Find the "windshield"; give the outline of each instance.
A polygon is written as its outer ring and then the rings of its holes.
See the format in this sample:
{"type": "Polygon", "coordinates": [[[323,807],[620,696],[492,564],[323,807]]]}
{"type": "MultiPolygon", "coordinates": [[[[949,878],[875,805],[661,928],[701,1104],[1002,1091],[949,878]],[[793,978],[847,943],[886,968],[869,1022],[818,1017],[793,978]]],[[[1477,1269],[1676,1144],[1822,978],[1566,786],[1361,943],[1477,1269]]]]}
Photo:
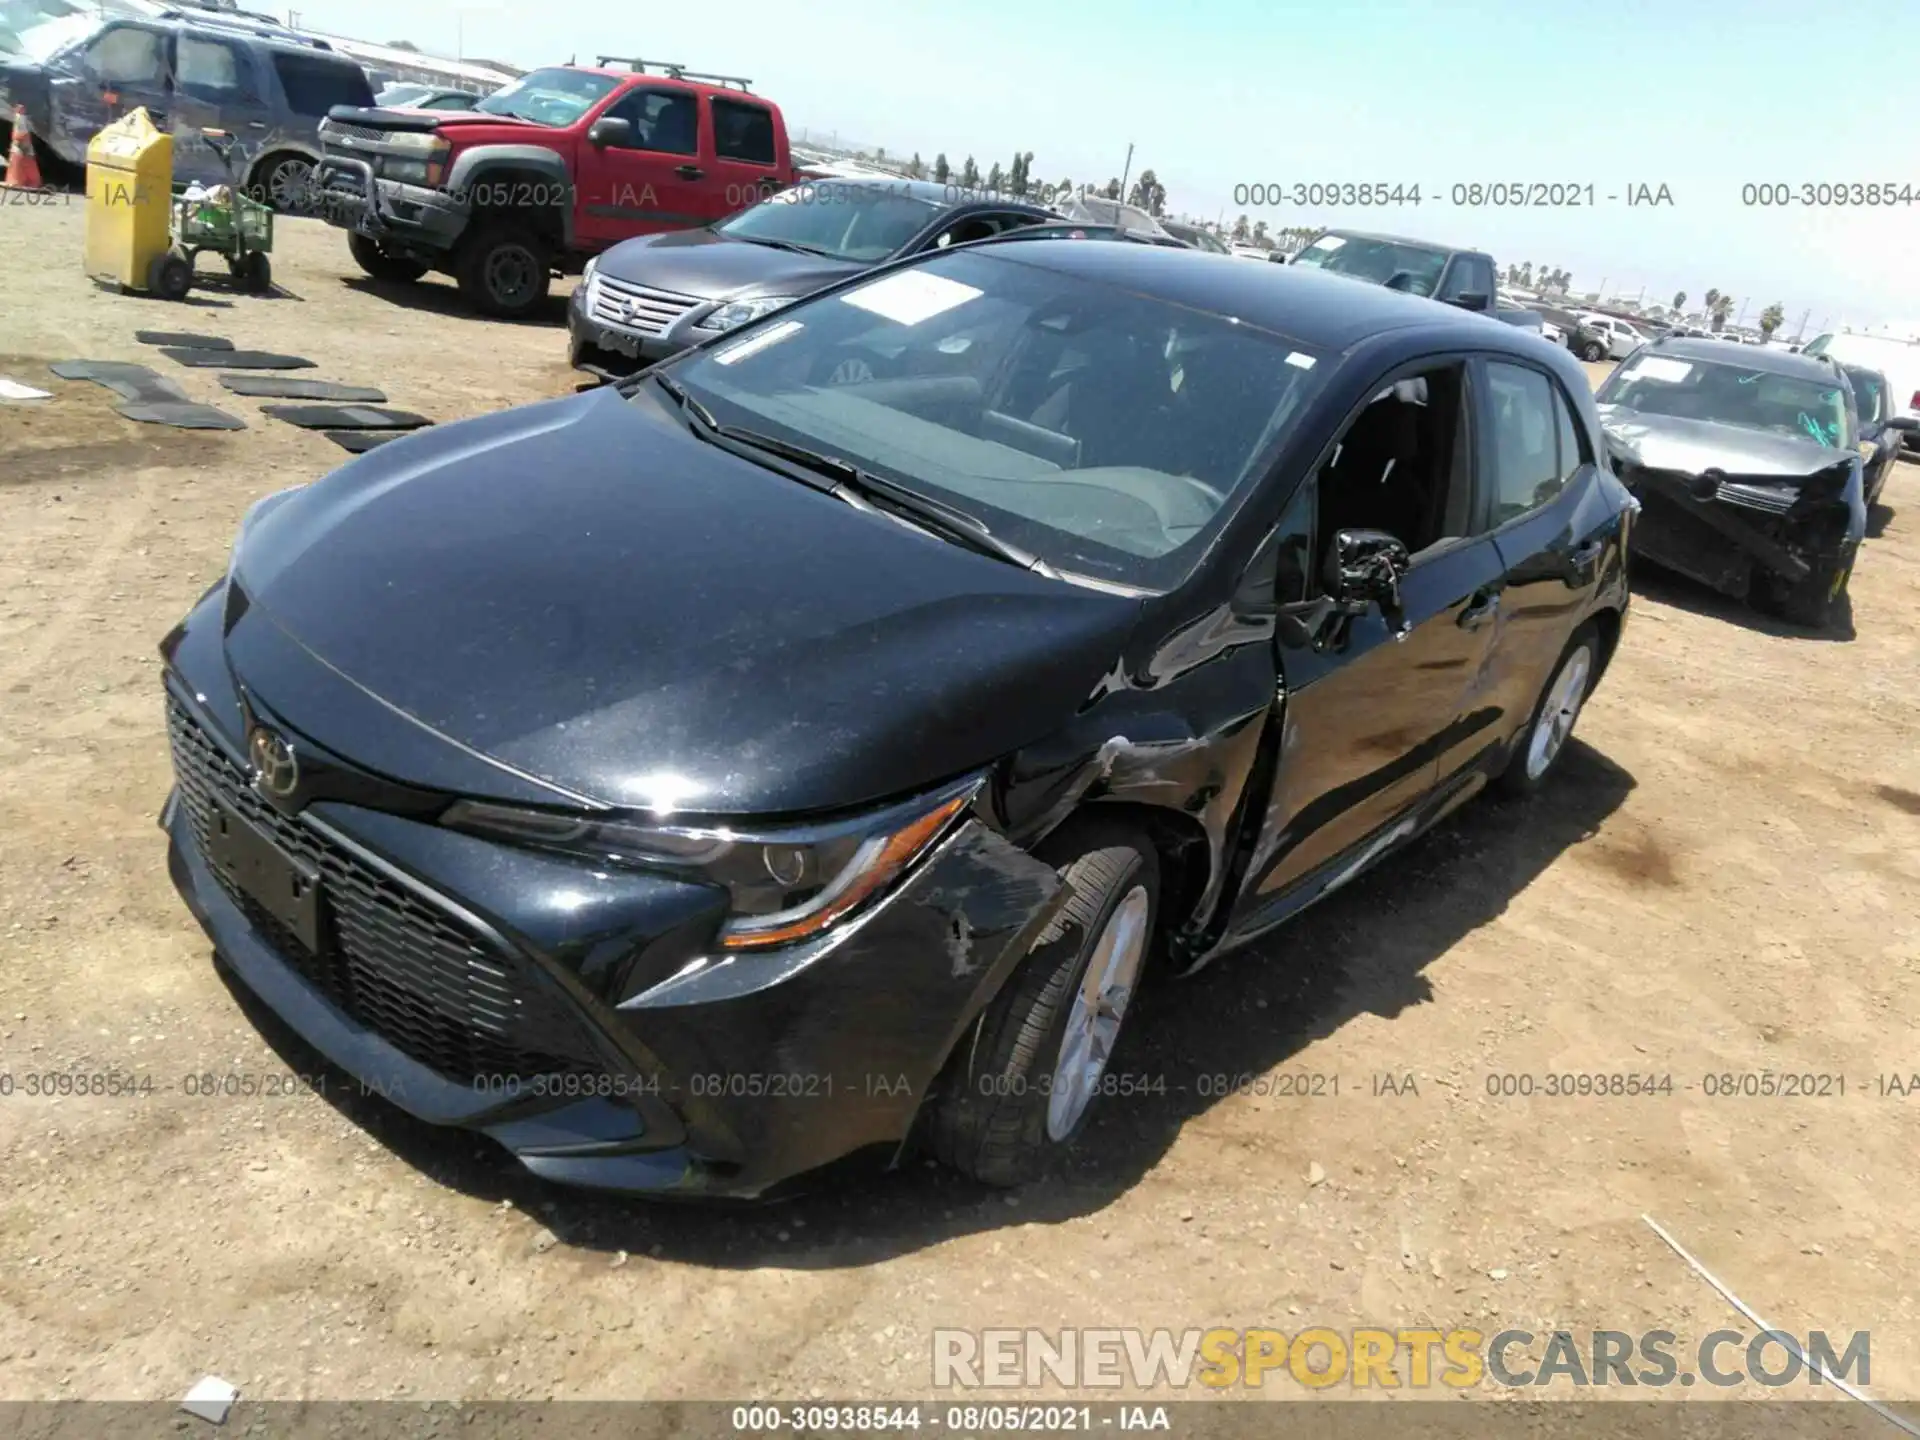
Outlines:
{"type": "Polygon", "coordinates": [[[1325,234],[1299,252],[1291,263],[1384,285],[1403,271],[1410,279],[1405,290],[1419,296],[1432,296],[1449,252],[1390,239],[1325,234]]]}
{"type": "Polygon", "coordinates": [[[1161,221],[1162,227],[1177,238],[1196,248],[1212,253],[1231,254],[1226,244],[1201,227],[1172,222],[1161,221]]]}
{"type": "Polygon", "coordinates": [[[98,15],[80,14],[64,14],[53,18],[43,18],[14,33],[0,32],[0,49],[43,64],[68,47],[87,38],[100,26],[98,15]]]}
{"type": "Polygon", "coordinates": [[[1067,276],[1021,258],[1022,246],[947,253],[835,294],[796,304],[730,342],[692,354],[671,373],[716,419],[824,452],[967,513],[1063,572],[1148,589],[1168,589],[1189,571],[1229,498],[1254,483],[1328,368],[1315,355],[1274,333],[1112,286],[1067,276]]]}
{"type": "Polygon", "coordinates": [[[818,182],[793,186],[721,223],[716,230],[734,239],[772,241],[843,260],[874,262],[890,257],[934,219],[937,208],[932,202],[887,185],[818,182]]]}
{"type": "Polygon", "coordinates": [[[1842,366],[1855,396],[1860,419],[1863,424],[1876,424],[1886,418],[1882,377],[1876,372],[1858,366],[1842,366]]]}
{"type": "Polygon", "coordinates": [[[1729,364],[1649,354],[1625,364],[1602,384],[1595,401],[1650,414],[1791,434],[1814,439],[1827,446],[1849,446],[1854,443],[1845,390],[1838,385],[1729,364]]]}
{"type": "Polygon", "coordinates": [[[562,127],[573,124],[622,82],[617,78],[559,67],[535,70],[481,100],[473,109],[485,113],[512,116],[544,125],[562,127]]]}

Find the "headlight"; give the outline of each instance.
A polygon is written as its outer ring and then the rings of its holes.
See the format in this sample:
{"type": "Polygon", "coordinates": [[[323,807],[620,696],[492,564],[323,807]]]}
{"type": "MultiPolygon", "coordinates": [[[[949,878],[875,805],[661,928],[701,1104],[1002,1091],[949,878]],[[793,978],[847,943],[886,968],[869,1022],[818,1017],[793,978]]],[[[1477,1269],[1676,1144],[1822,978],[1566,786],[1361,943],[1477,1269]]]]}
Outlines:
{"type": "Polygon", "coordinates": [[[442,816],[442,824],[463,831],[584,856],[622,867],[676,871],[728,890],[730,915],[719,932],[722,945],[735,951],[780,946],[814,937],[849,915],[891,883],[945,834],[977,792],[981,779],[974,779],[887,810],[827,825],[764,829],[698,828],[633,821],[602,821],[477,801],[458,801],[442,816]]]}
{"type": "Polygon", "coordinates": [[[718,332],[727,331],[763,317],[791,304],[799,297],[775,296],[732,302],[722,305],[697,324],[696,328],[718,332]]]}
{"type": "Polygon", "coordinates": [[[403,159],[388,156],[380,162],[379,173],[382,178],[402,183],[424,185],[428,183],[429,164],[425,160],[403,159]]]}
{"type": "Polygon", "coordinates": [[[591,279],[598,267],[600,256],[596,255],[589,258],[583,267],[581,278],[583,283],[591,279]]]}

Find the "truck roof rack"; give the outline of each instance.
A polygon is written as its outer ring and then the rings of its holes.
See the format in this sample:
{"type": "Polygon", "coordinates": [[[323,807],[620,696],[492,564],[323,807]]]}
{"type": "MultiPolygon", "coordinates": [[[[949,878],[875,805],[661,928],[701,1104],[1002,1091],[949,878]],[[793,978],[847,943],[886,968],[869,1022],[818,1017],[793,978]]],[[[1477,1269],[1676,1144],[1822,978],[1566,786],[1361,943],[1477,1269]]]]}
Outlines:
{"type": "Polygon", "coordinates": [[[207,28],[254,35],[261,38],[323,51],[332,51],[334,47],[325,40],[305,34],[270,20],[253,20],[243,13],[206,9],[173,7],[162,11],[158,18],[172,20],[183,20],[207,28]]]}
{"type": "Polygon", "coordinates": [[[748,78],[690,70],[682,64],[649,60],[633,57],[601,55],[597,59],[597,64],[601,69],[619,65],[636,74],[659,73],[670,79],[709,83],[746,92],[750,90],[751,82],[748,78]]]}

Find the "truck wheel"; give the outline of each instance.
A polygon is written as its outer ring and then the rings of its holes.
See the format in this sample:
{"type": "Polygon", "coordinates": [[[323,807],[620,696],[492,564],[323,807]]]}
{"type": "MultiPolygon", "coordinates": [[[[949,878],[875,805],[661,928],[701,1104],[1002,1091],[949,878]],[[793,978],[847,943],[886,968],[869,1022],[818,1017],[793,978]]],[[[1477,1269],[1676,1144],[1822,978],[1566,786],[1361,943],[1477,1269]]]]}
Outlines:
{"type": "Polygon", "coordinates": [[[252,183],[247,187],[249,196],[281,215],[307,215],[314,209],[314,162],[306,156],[290,151],[267,156],[254,169],[252,183]]]}
{"type": "Polygon", "coordinates": [[[530,230],[503,224],[485,225],[464,241],[454,270],[459,288],[468,301],[487,315],[516,320],[527,317],[543,305],[549,293],[551,262],[546,244],[530,230]]]}
{"type": "Polygon", "coordinates": [[[169,250],[153,257],[148,269],[147,288],[154,297],[171,301],[183,301],[191,290],[193,275],[192,267],[185,257],[176,252],[169,250]]]}
{"type": "Polygon", "coordinates": [[[397,283],[410,283],[418,280],[427,273],[428,266],[423,263],[387,254],[372,238],[354,232],[348,236],[349,251],[353,258],[368,275],[379,280],[397,283]]]}
{"type": "Polygon", "coordinates": [[[1142,974],[1157,919],[1159,876],[1157,852],[1137,828],[1092,816],[1066,826],[1042,848],[1041,857],[1055,861],[1072,894],[959,1046],[930,1120],[929,1137],[935,1155],[974,1179],[996,1186],[1020,1185],[1042,1173],[1078,1133],[1102,1090],[1107,1062],[1142,974]]]}
{"type": "Polygon", "coordinates": [[[1815,565],[1809,576],[1794,584],[1786,584],[1771,576],[1764,576],[1754,592],[1755,607],[1796,625],[1818,630],[1826,627],[1846,594],[1855,555],[1850,551],[1843,556],[1833,557],[1815,565]]]}

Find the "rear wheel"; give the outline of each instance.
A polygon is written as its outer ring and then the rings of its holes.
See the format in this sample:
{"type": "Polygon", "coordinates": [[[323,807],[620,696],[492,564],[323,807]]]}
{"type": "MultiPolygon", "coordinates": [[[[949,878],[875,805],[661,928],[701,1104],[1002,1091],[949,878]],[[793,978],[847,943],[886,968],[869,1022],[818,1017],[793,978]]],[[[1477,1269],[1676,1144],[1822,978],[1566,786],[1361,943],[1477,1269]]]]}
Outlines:
{"type": "Polygon", "coordinates": [[[1496,784],[1508,794],[1524,797],[1538,792],[1559,760],[1598,673],[1599,644],[1596,630],[1591,624],[1582,626],[1571,639],[1546,684],[1506,766],[1496,784]]]}
{"type": "Polygon", "coordinates": [[[530,230],[505,224],[486,224],[474,232],[463,243],[455,267],[456,280],[463,295],[483,313],[500,318],[518,319],[527,317],[544,304],[549,293],[551,262],[546,244],[530,230]]]}
{"type": "Polygon", "coordinates": [[[929,1129],[933,1150],[945,1162],[977,1180],[1000,1187],[1022,1184],[1049,1169],[1078,1133],[1106,1085],[1106,1068],[1143,972],[1158,915],[1159,875],[1158,856],[1147,838],[1132,826],[1096,817],[1070,825],[1040,851],[1042,858],[1055,859],[1072,895],[965,1039],[951,1065],[929,1129]]]}
{"type": "Polygon", "coordinates": [[[256,294],[270,293],[272,287],[271,264],[268,255],[260,251],[249,251],[236,260],[229,260],[229,271],[236,283],[249,293],[256,294]]]}
{"type": "Polygon", "coordinates": [[[1606,356],[1606,349],[1596,341],[1588,341],[1581,346],[1580,355],[1583,360],[1592,363],[1598,362],[1606,356]]]}
{"type": "Polygon", "coordinates": [[[250,196],[282,215],[307,215],[314,209],[314,162],[308,157],[295,153],[281,153],[266,157],[254,170],[252,183],[248,188],[250,196]]]}
{"type": "Polygon", "coordinates": [[[412,283],[427,274],[428,266],[423,263],[391,255],[384,251],[374,239],[354,232],[348,236],[349,251],[356,263],[373,278],[396,283],[412,283]]]}
{"type": "Polygon", "coordinates": [[[148,290],[154,297],[172,301],[184,300],[192,287],[193,271],[190,262],[179,253],[170,250],[157,255],[150,263],[148,274],[148,290]]]}

